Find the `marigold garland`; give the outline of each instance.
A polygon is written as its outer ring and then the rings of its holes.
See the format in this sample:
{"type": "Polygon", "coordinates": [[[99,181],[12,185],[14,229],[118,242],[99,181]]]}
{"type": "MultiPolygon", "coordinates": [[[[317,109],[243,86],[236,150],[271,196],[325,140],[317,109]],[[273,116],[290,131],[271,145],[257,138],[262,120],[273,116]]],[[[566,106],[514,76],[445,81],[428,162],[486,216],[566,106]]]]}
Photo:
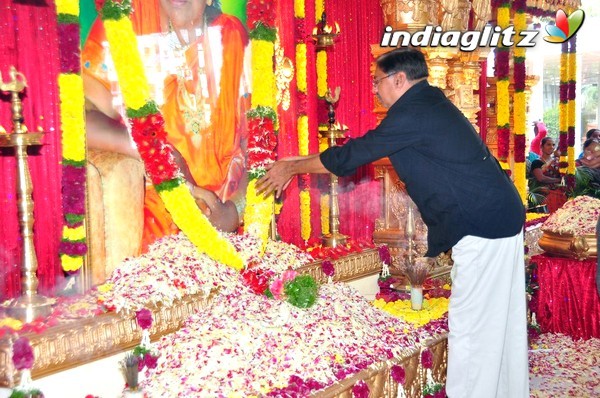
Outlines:
{"type": "Polygon", "coordinates": [[[569,39],[569,50],[567,55],[568,63],[568,92],[567,96],[568,100],[567,107],[567,163],[567,173],[572,175],[575,174],[575,153],[574,149],[575,139],[575,112],[576,104],[575,100],[576,96],[576,40],[577,36],[575,35],[569,39]]]}
{"type": "Polygon", "coordinates": [[[249,18],[249,24],[252,53],[251,60],[253,93],[251,100],[252,109],[247,114],[249,125],[248,158],[249,182],[246,197],[246,209],[244,219],[246,232],[259,238],[261,242],[261,255],[264,254],[269,236],[269,230],[274,210],[274,197],[271,193],[267,198],[256,193],[256,179],[261,177],[266,171],[265,166],[275,161],[276,154],[275,149],[276,145],[275,128],[277,122],[275,110],[277,106],[276,98],[277,94],[274,69],[274,50],[277,33],[274,27],[275,9],[271,0],[249,0],[248,7],[259,11],[257,18],[249,18]]]}
{"type": "Polygon", "coordinates": [[[215,260],[239,270],[244,266],[242,258],[230,242],[217,231],[198,208],[175,163],[171,147],[166,144],[166,133],[164,129],[164,120],[157,107],[150,99],[150,90],[137,45],[137,39],[133,31],[129,16],[131,11],[130,0],[109,0],[104,3],[98,0],[96,4],[103,22],[127,111],[127,115],[132,121],[132,137],[136,143],[147,172],[175,223],[198,249],[215,260]]]}
{"type": "Polygon", "coordinates": [[[328,88],[327,77],[327,54],[325,50],[318,50],[317,53],[316,63],[317,73],[317,93],[320,98],[325,97],[328,88]]]}
{"type": "Polygon", "coordinates": [[[568,145],[567,141],[568,135],[568,116],[567,112],[568,96],[568,60],[567,56],[568,50],[568,41],[561,44],[560,69],[559,98],[560,101],[559,106],[559,139],[558,148],[560,152],[560,170],[561,174],[565,174],[567,170],[567,151],[568,145]]]}
{"type": "MultiPolygon", "coordinates": [[[[310,194],[309,186],[310,186],[310,175],[306,175],[301,178],[302,183],[300,187],[300,222],[301,236],[303,240],[308,241],[311,235],[311,217],[310,194]]],[[[309,148],[308,115],[301,115],[298,119],[297,125],[299,146],[299,155],[304,156],[309,155],[309,148]]]]}
{"type": "MultiPolygon", "coordinates": [[[[514,84],[513,105],[514,145],[514,180],[515,186],[523,202],[526,203],[527,199],[527,186],[525,160],[526,151],[525,144],[526,122],[527,117],[526,112],[526,98],[525,94],[526,76],[526,68],[525,63],[526,49],[522,47],[515,47],[514,52],[513,75],[514,84]]],[[[514,17],[515,37],[520,37],[520,33],[527,28],[526,16],[525,11],[526,7],[525,0],[514,0],[514,5],[516,12],[514,17]]]]}
{"type": "Polygon", "coordinates": [[[295,18],[305,18],[305,4],[304,0],[294,0],[294,14],[295,18]]]}
{"type": "Polygon", "coordinates": [[[305,94],[307,93],[307,68],[307,47],[305,43],[300,43],[296,45],[296,73],[297,89],[301,92],[305,94]]]}
{"type": "MultiPolygon", "coordinates": [[[[503,169],[508,171],[509,167],[507,161],[509,150],[510,127],[509,92],[508,88],[509,84],[509,65],[508,61],[509,55],[509,48],[498,46],[495,51],[495,73],[497,80],[497,100],[496,104],[497,126],[498,159],[503,169]]],[[[502,29],[507,28],[510,22],[510,2],[504,2],[497,7],[497,23],[502,29]]]]}
{"type": "Polygon", "coordinates": [[[86,171],[85,166],[86,152],[83,83],[80,74],[80,51],[79,2],[75,0],[57,0],[55,3],[58,23],[61,70],[58,79],[60,107],[60,118],[62,137],[62,201],[64,224],[59,253],[63,271],[75,273],[82,267],[84,257],[87,251],[85,228],[83,224],[85,217],[85,189],[86,171]]]}

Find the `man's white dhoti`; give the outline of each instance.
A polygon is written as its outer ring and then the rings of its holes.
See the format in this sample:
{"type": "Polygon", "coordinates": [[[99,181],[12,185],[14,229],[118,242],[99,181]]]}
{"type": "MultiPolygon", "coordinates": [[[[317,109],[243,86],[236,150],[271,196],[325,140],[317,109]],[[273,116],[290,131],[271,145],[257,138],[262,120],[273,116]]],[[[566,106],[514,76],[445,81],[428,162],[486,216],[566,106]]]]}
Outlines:
{"type": "Polygon", "coordinates": [[[523,232],[512,237],[497,239],[487,239],[471,236],[463,237],[453,248],[452,292],[449,307],[448,369],[446,391],[449,398],[524,398],[529,397],[529,382],[524,254],[523,232]]]}

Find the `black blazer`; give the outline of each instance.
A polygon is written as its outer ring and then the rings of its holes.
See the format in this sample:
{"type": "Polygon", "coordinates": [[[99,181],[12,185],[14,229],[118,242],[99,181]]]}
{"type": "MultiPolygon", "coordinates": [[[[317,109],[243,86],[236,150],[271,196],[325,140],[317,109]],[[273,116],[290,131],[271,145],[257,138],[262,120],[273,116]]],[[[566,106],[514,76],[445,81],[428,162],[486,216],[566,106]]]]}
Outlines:
{"type": "Polygon", "coordinates": [[[469,235],[491,239],[515,236],[523,228],[525,209],[513,184],[486,147],[469,121],[445,96],[441,90],[422,81],[412,87],[389,108],[387,115],[377,128],[369,131],[362,137],[350,140],[344,146],[326,149],[320,156],[323,165],[331,172],[339,176],[354,174],[357,167],[387,156],[406,187],[408,193],[418,207],[424,221],[428,227],[428,247],[427,256],[434,256],[451,248],[463,237],[469,235]]]}

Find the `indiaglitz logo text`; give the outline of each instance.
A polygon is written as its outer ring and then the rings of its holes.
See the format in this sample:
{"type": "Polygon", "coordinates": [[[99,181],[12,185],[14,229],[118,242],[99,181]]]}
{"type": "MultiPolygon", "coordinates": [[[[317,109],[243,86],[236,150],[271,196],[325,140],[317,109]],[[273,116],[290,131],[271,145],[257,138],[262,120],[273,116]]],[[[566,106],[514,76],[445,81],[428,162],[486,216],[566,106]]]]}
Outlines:
{"type": "MultiPolygon", "coordinates": [[[[513,25],[503,29],[498,26],[493,27],[488,25],[480,31],[443,31],[442,26],[426,26],[423,30],[414,32],[395,30],[390,26],[386,26],[380,43],[380,47],[449,47],[458,48],[462,51],[467,52],[473,51],[479,47],[509,47],[513,46],[520,47],[533,47],[537,44],[535,40],[540,32],[536,30],[523,30],[517,34],[513,25]]],[[[585,18],[584,10],[576,10],[569,16],[560,8],[556,14],[556,25],[546,25],[546,32],[550,35],[543,37],[545,41],[553,43],[562,43],[577,33],[585,18]]]]}

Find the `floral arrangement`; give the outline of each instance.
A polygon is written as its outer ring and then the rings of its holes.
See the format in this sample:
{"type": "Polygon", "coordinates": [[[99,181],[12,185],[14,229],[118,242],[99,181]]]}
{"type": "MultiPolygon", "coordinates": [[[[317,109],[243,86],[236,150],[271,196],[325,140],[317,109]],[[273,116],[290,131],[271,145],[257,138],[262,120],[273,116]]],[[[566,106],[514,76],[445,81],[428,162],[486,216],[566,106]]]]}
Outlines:
{"type": "Polygon", "coordinates": [[[43,393],[39,389],[32,387],[31,370],[34,364],[34,353],[29,341],[26,337],[20,337],[14,341],[12,348],[12,359],[14,367],[16,370],[21,372],[21,380],[18,386],[12,390],[9,398],[34,398],[43,397],[43,393]]]}
{"type": "Polygon", "coordinates": [[[96,4],[103,22],[127,110],[132,126],[132,135],[149,176],[175,223],[197,247],[199,251],[224,264],[238,270],[244,267],[243,261],[233,246],[211,224],[196,204],[187,186],[175,161],[171,147],[166,142],[167,133],[164,128],[164,120],[155,103],[150,99],[150,89],[137,47],[137,42],[129,16],[132,10],[130,0],[97,0],[96,4]]]}
{"type": "MultiPolygon", "coordinates": [[[[514,142],[514,184],[523,202],[526,203],[527,199],[527,185],[525,160],[526,154],[526,138],[525,140],[527,114],[526,116],[527,102],[525,93],[526,79],[526,68],[525,64],[526,54],[526,48],[515,46],[514,51],[513,75],[514,81],[513,108],[514,142]]],[[[526,0],[514,0],[513,5],[515,12],[514,17],[515,37],[520,37],[520,32],[527,29],[526,0]]]]}
{"type": "Polygon", "coordinates": [[[390,267],[392,263],[392,258],[389,249],[387,245],[383,245],[378,248],[378,253],[381,261],[383,265],[382,266],[382,271],[380,277],[384,279],[390,276],[389,266],[390,267]]]}
{"type": "Polygon", "coordinates": [[[275,276],[273,271],[250,266],[241,272],[246,285],[254,292],[278,300],[286,301],[296,307],[301,308],[308,308],[314,305],[318,294],[318,285],[312,276],[308,275],[302,275],[293,270],[288,270],[284,272],[279,276],[275,276]]]}
{"type": "MultiPolygon", "coordinates": [[[[510,126],[509,87],[509,61],[510,49],[499,45],[495,50],[495,71],[497,90],[496,110],[497,120],[497,129],[498,159],[502,167],[505,171],[509,171],[507,160],[509,152],[510,126]]],[[[497,25],[503,29],[509,26],[510,20],[511,0],[494,0],[491,5],[496,7],[497,17],[497,25]]]]}
{"type": "Polygon", "coordinates": [[[275,135],[277,122],[276,111],[276,87],[274,69],[274,49],[277,33],[275,26],[275,7],[272,0],[249,0],[248,5],[248,26],[250,33],[252,52],[252,82],[253,92],[251,101],[252,109],[247,112],[249,129],[248,150],[249,185],[247,190],[245,218],[245,231],[260,238],[263,253],[269,236],[269,229],[274,209],[274,196],[270,194],[267,198],[256,194],[256,181],[266,173],[265,166],[275,161],[277,140],[275,135]]]}
{"type": "Polygon", "coordinates": [[[62,267],[64,271],[71,273],[77,272],[83,266],[83,260],[87,251],[86,234],[84,223],[85,215],[86,170],[85,161],[86,156],[83,85],[80,66],[80,49],[79,0],[56,0],[60,57],[60,73],[58,78],[63,155],[62,162],[62,203],[64,222],[61,243],[59,249],[62,267]]]}
{"type": "Polygon", "coordinates": [[[411,300],[399,300],[387,302],[383,299],[378,299],[373,302],[373,306],[393,316],[404,320],[418,327],[424,326],[433,320],[442,319],[448,312],[449,299],[445,297],[438,297],[426,299],[421,310],[416,311],[411,308],[411,300]]]}

